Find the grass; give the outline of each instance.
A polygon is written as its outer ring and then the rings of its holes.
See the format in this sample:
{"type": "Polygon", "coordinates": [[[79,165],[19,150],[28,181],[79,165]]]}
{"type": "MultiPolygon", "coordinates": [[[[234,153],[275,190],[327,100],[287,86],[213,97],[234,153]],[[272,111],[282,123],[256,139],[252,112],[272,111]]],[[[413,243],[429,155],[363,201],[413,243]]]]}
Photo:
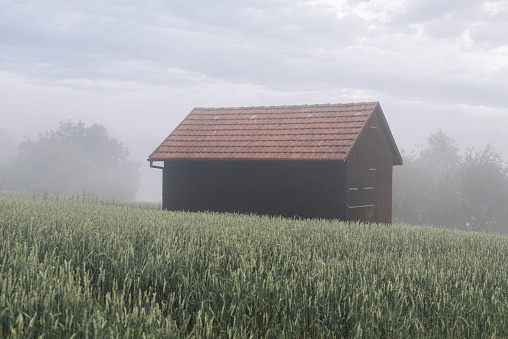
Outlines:
{"type": "Polygon", "coordinates": [[[252,338],[388,338],[508,338],[508,236],[409,226],[369,225],[336,221],[300,220],[229,214],[169,212],[159,210],[159,205],[117,202],[90,197],[64,197],[39,193],[31,195],[0,192],[0,338],[64,338],[252,338]]]}

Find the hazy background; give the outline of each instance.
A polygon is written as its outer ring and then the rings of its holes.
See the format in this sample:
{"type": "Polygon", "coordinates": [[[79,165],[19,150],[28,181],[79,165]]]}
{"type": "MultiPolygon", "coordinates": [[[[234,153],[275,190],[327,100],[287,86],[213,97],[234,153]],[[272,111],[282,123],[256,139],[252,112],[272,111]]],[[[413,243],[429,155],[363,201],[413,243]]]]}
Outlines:
{"type": "Polygon", "coordinates": [[[141,162],[141,186],[136,200],[161,201],[161,171],[149,168],[147,157],[194,107],[205,107],[344,103],[366,101],[380,102],[399,148],[412,149],[440,128],[462,147],[484,148],[488,142],[508,158],[508,1],[465,0],[458,2],[435,0],[396,1],[392,0],[298,1],[116,1],[0,0],[0,162],[16,152],[17,146],[25,136],[34,139],[38,133],[57,128],[60,121],[69,119],[103,125],[111,136],[119,139],[130,151],[130,159],[141,162]]]}

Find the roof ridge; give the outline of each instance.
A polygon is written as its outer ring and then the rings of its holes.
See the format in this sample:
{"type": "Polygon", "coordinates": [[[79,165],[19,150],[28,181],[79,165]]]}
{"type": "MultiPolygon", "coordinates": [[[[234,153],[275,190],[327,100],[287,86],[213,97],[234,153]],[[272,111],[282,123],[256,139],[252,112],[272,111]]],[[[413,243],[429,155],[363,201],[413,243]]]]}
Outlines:
{"type": "Polygon", "coordinates": [[[265,109],[298,108],[328,107],[336,107],[351,106],[370,105],[374,105],[378,103],[376,100],[371,102],[367,102],[345,103],[338,103],[330,104],[332,103],[318,104],[313,104],[291,105],[283,105],[261,106],[244,106],[222,107],[195,107],[194,110],[218,111],[229,110],[242,110],[265,109]]]}

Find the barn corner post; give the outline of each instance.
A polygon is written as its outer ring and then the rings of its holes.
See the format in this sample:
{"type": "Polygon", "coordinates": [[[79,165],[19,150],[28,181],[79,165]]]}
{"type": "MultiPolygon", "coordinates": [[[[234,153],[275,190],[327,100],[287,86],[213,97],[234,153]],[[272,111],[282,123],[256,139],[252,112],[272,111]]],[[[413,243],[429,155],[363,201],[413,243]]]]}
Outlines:
{"type": "Polygon", "coordinates": [[[391,223],[391,202],[392,166],[400,161],[399,153],[378,102],[367,103],[215,108],[195,108],[161,144],[149,157],[150,167],[163,169],[163,208],[173,210],[234,212],[303,217],[382,222],[391,223]],[[154,165],[153,161],[164,161],[164,167],[154,165]]]}

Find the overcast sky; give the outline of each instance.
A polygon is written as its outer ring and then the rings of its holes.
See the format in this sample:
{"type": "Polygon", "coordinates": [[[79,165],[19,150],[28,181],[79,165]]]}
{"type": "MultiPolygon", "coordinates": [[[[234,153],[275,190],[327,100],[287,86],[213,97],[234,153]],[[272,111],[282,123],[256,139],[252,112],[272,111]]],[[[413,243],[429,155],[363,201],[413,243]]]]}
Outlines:
{"type": "Polygon", "coordinates": [[[161,170],[150,169],[146,158],[194,107],[216,107],[340,103],[379,101],[399,148],[410,150],[426,142],[427,137],[441,128],[462,147],[483,148],[489,142],[508,159],[508,1],[388,0],[299,1],[279,0],[165,1],[161,0],[125,1],[97,0],[77,1],[59,0],[0,0],[0,128],[1,156],[13,151],[24,136],[36,139],[37,133],[58,128],[58,122],[68,119],[103,125],[130,150],[131,159],[141,161],[142,185],[137,200],[161,201],[161,170]]]}

